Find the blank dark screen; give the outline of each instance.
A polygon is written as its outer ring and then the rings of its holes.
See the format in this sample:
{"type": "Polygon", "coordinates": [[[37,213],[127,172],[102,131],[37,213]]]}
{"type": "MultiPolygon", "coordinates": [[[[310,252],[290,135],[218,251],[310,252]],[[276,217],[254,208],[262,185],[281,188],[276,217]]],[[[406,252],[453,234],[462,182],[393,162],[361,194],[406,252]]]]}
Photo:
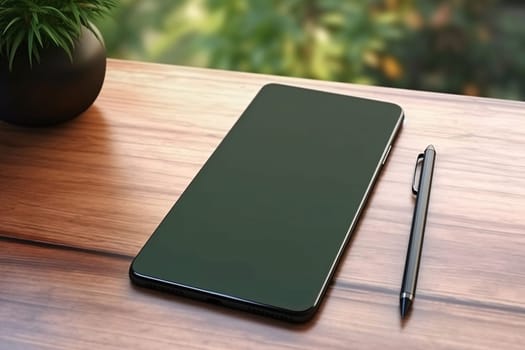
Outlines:
{"type": "Polygon", "coordinates": [[[402,118],[402,111],[397,105],[316,91],[271,84],[261,90],[161,223],[133,263],[133,270],[142,276],[245,301],[293,311],[308,310],[318,302],[341,248],[347,240],[350,227],[359,212],[370,185],[377,173],[384,155],[402,118]]]}

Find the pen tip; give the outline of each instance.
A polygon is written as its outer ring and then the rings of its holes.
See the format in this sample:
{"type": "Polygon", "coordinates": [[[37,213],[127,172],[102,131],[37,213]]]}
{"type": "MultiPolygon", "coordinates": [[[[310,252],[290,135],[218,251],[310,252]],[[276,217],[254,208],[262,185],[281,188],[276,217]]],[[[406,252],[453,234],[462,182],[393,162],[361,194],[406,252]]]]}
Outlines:
{"type": "Polygon", "coordinates": [[[408,313],[410,309],[412,302],[410,299],[405,297],[400,299],[400,307],[401,317],[404,318],[408,313]]]}

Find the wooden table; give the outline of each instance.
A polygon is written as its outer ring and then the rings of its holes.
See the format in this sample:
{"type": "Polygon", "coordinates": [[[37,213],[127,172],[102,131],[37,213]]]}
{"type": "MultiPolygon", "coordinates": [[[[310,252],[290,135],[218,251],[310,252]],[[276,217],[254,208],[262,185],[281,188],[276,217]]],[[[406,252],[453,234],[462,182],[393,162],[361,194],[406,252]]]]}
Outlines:
{"type": "Polygon", "coordinates": [[[229,349],[279,348],[298,349],[420,349],[424,348],[485,349],[523,349],[525,345],[525,103],[519,102],[211,70],[110,60],[105,85],[98,100],[85,114],[70,123],[46,129],[24,129],[0,123],[0,349],[106,349],[229,349]],[[407,117],[405,124],[318,315],[309,324],[295,325],[132,286],[127,275],[131,260],[261,86],[270,81],[395,102],[404,107],[407,117]],[[438,153],[416,300],[410,317],[405,323],[400,321],[398,299],[414,202],[410,189],[416,155],[432,142],[438,153]]]}

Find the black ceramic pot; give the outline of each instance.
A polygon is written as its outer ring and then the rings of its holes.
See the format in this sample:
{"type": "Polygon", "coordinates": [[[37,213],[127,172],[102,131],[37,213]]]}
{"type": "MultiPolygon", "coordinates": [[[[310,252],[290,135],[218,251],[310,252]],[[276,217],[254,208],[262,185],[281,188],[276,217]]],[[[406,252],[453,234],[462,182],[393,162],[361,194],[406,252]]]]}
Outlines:
{"type": "Polygon", "coordinates": [[[73,61],[62,49],[55,47],[40,50],[40,62],[34,61],[31,69],[26,51],[19,50],[16,55],[12,71],[9,71],[7,59],[0,57],[0,120],[19,125],[30,126],[43,126],[56,124],[73,118],[79,115],[89,107],[96,99],[101,89],[104,80],[106,68],[106,53],[103,45],[90,30],[84,27],[72,53],[73,61]]]}

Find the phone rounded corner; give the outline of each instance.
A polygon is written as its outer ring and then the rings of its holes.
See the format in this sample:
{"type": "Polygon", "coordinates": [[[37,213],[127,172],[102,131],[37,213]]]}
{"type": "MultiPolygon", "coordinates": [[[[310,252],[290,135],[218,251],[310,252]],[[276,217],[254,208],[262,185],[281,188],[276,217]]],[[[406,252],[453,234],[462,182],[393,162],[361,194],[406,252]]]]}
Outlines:
{"type": "Polygon", "coordinates": [[[295,323],[306,323],[312,320],[313,318],[316,314],[318,309],[318,305],[313,305],[306,308],[298,310],[288,310],[288,312],[287,312],[289,320],[295,323]]]}
{"type": "Polygon", "coordinates": [[[395,129],[399,129],[402,128],[405,123],[406,119],[406,115],[405,111],[402,106],[396,103],[389,102],[389,103],[392,107],[393,113],[391,115],[396,117],[398,127],[395,129]]]}
{"type": "Polygon", "coordinates": [[[140,273],[138,271],[136,267],[136,258],[135,260],[134,258],[129,267],[128,274],[131,281],[135,283],[140,283],[142,279],[142,277],[140,273]]]}
{"type": "Polygon", "coordinates": [[[399,106],[400,110],[400,118],[399,116],[401,123],[402,125],[405,122],[406,114],[404,110],[401,106],[399,106]]]}
{"type": "Polygon", "coordinates": [[[398,116],[402,119],[404,119],[405,113],[405,112],[402,106],[396,103],[390,102],[391,106],[392,106],[398,111],[396,111],[398,116]]]}
{"type": "Polygon", "coordinates": [[[273,88],[276,87],[281,87],[282,85],[278,83],[274,82],[268,82],[263,85],[260,90],[263,91],[267,89],[273,88]]]}

